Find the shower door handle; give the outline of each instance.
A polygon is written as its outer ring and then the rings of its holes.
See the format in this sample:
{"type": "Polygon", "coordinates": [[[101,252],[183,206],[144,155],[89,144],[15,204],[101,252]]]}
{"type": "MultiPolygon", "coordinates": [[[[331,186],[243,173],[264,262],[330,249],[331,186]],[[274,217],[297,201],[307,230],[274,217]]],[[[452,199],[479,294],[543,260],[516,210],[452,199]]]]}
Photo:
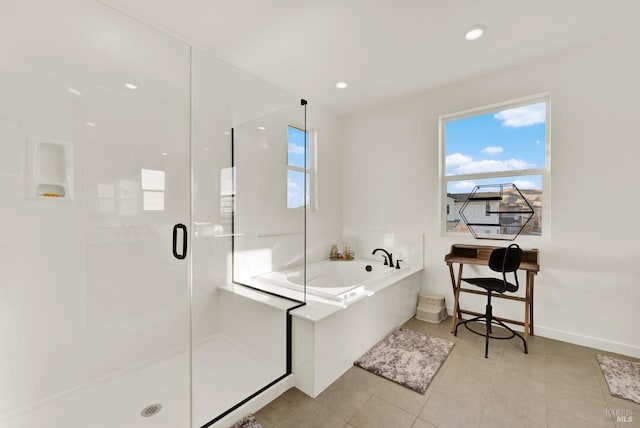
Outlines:
{"type": "Polygon", "coordinates": [[[176,224],[173,228],[173,243],[172,247],[174,257],[181,260],[186,258],[187,250],[187,227],[183,224],[176,224]],[[183,237],[182,242],[182,252],[178,254],[177,243],[178,229],[181,229],[183,237]]]}

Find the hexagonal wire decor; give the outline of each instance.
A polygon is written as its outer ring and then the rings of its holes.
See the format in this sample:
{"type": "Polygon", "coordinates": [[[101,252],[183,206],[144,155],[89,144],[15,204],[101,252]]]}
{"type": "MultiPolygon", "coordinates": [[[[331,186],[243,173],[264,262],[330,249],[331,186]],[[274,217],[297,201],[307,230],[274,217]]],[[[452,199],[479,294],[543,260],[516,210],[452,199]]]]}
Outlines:
{"type": "Polygon", "coordinates": [[[462,219],[475,239],[482,239],[515,240],[534,215],[534,209],[514,183],[501,184],[477,185],[467,197],[459,212],[462,219]]]}

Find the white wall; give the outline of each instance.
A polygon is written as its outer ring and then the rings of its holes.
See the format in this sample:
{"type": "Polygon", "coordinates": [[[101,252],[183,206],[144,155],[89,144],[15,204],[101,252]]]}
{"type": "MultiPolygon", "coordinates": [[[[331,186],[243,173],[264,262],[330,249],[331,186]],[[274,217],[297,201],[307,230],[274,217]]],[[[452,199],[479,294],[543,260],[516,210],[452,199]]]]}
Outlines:
{"type": "MultiPolygon", "coordinates": [[[[639,206],[635,196],[639,175],[637,161],[640,150],[637,125],[640,109],[637,98],[640,88],[640,36],[631,34],[629,39],[605,41],[596,46],[580,49],[402,100],[351,116],[345,125],[344,168],[343,212],[345,228],[425,233],[423,291],[445,294],[448,306],[452,307],[452,294],[448,272],[443,260],[452,243],[473,243],[471,236],[447,237],[441,234],[439,164],[438,116],[549,91],[551,95],[551,184],[543,196],[550,209],[550,227],[543,238],[517,238],[520,246],[540,248],[541,270],[535,281],[535,334],[640,357],[640,339],[638,335],[640,290],[637,284],[640,256],[637,249],[640,229],[634,226],[639,206]],[[625,211],[617,210],[613,201],[625,201],[625,211]]],[[[522,317],[523,308],[498,302],[495,311],[522,317]]]]}
{"type": "Polygon", "coordinates": [[[343,121],[315,104],[310,99],[308,107],[308,128],[316,131],[317,139],[317,205],[311,210],[307,210],[307,257],[309,262],[321,260],[328,258],[331,244],[339,244],[342,238],[342,193],[344,188],[349,185],[343,181],[343,161],[341,156],[343,139],[343,121]]]}

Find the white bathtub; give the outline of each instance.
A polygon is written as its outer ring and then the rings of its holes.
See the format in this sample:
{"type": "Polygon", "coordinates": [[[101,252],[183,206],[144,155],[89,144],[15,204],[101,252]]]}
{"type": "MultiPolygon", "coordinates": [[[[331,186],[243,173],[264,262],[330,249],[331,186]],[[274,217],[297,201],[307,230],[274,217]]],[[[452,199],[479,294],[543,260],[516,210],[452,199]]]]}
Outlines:
{"type": "MultiPolygon", "coordinates": [[[[367,293],[367,287],[383,280],[387,277],[402,270],[393,269],[378,262],[353,260],[349,261],[324,261],[308,264],[306,274],[306,295],[311,295],[343,303],[347,303],[367,293]]],[[[257,280],[273,285],[300,292],[301,296],[305,292],[304,283],[304,271],[301,268],[279,272],[273,272],[256,276],[257,280]]]]}
{"type": "MultiPolygon", "coordinates": [[[[395,328],[401,325],[415,314],[417,299],[421,286],[421,266],[406,265],[399,269],[384,266],[380,260],[356,260],[349,261],[324,261],[307,264],[306,304],[292,311],[293,321],[293,373],[295,377],[295,386],[311,397],[315,397],[347,370],[356,359],[395,328]],[[367,266],[371,266],[371,271],[367,271],[367,266]]],[[[253,285],[261,289],[302,301],[304,297],[304,271],[300,268],[255,276],[253,285]]]]}
{"type": "MultiPolygon", "coordinates": [[[[347,261],[314,264],[309,271],[313,272],[327,263],[332,263],[336,272],[353,269],[355,277],[361,279],[359,269],[371,264],[373,268],[373,276],[364,276],[364,280],[356,284],[350,284],[345,287],[355,287],[361,294],[354,298],[341,304],[327,304],[319,301],[307,293],[307,304],[291,312],[293,316],[293,371],[296,387],[311,397],[315,397],[352,366],[354,361],[394,329],[415,315],[418,294],[421,288],[422,267],[407,265],[401,269],[392,269],[378,261],[368,262],[347,261]]],[[[318,281],[323,283],[329,276],[318,281]]],[[[319,289],[326,291],[333,287],[319,289]]]]}

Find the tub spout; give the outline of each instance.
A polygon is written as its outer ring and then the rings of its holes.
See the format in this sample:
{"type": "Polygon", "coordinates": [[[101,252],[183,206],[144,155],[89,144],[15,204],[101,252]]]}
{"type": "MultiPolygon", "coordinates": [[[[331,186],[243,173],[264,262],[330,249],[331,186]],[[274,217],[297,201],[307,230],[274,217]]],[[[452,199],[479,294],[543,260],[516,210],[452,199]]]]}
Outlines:
{"type": "Polygon", "coordinates": [[[389,265],[392,269],[394,266],[393,260],[392,256],[392,253],[391,253],[386,250],[382,248],[377,248],[373,250],[372,255],[375,255],[378,251],[382,251],[385,255],[385,265],[389,265]]]}

